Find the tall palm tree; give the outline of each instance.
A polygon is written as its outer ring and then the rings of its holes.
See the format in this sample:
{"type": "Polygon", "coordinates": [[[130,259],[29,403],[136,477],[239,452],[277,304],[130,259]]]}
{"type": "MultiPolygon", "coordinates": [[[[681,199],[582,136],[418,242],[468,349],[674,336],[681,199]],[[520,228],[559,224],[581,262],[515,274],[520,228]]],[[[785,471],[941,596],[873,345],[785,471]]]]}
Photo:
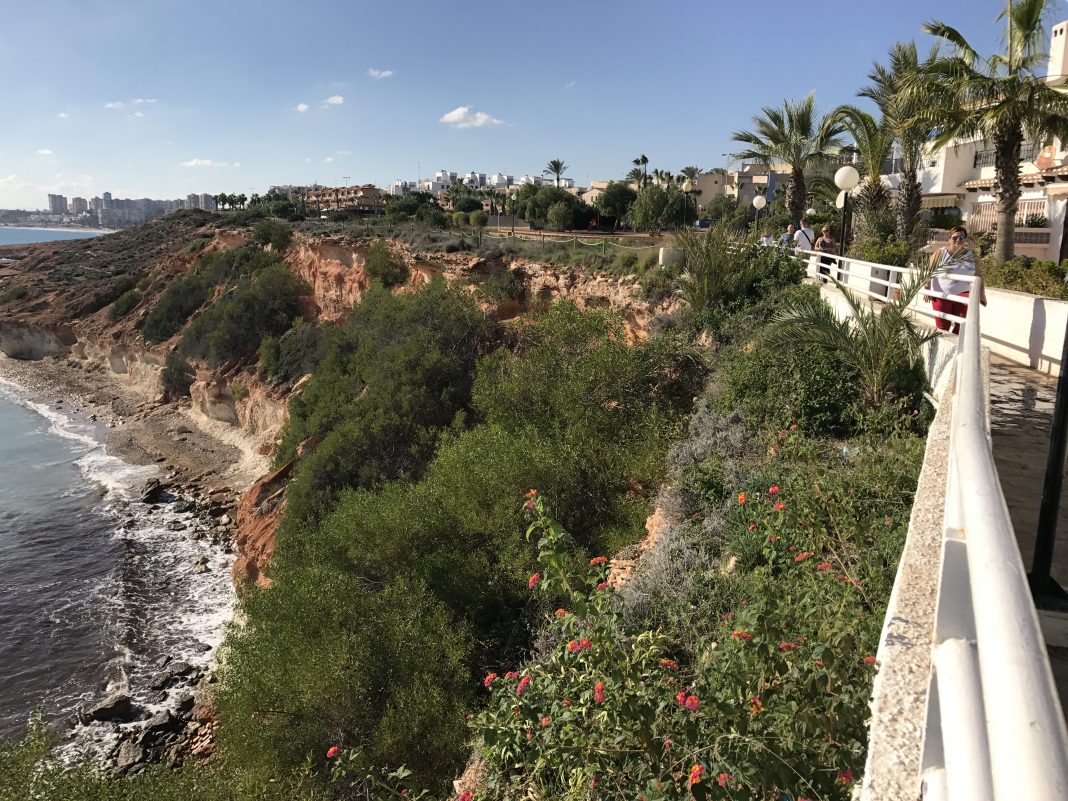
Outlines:
{"type": "Polygon", "coordinates": [[[793,346],[799,342],[812,344],[832,350],[860,376],[860,388],[867,401],[876,407],[891,398],[896,389],[893,381],[902,374],[902,363],[913,366],[922,359],[921,349],[924,343],[937,336],[937,332],[923,332],[917,325],[908,308],[934,273],[935,267],[927,267],[914,273],[902,284],[897,297],[877,309],[872,302],[862,298],[838,283],[850,307],[850,314],[842,319],[819,295],[805,293],[788,300],[774,314],[769,335],[769,345],[793,346]]]}
{"type": "Polygon", "coordinates": [[[236,199],[239,206],[244,209],[247,201],[247,196],[243,193],[238,194],[236,199]]]}
{"type": "Polygon", "coordinates": [[[639,191],[644,187],[645,179],[645,175],[643,171],[640,167],[634,167],[626,174],[625,179],[628,183],[634,183],[639,191]]]}
{"type": "Polygon", "coordinates": [[[702,170],[696,166],[685,166],[678,172],[685,180],[696,181],[698,177],[702,174],[702,170]]]}
{"type": "MultiPolygon", "coordinates": [[[[1068,95],[1046,82],[1040,72],[1047,58],[1043,50],[1045,40],[1044,17],[1055,9],[1053,0],[1016,0],[998,16],[1007,23],[1004,51],[983,59],[957,29],[936,20],[926,24],[923,29],[952,46],[952,55],[936,58],[923,71],[922,89],[935,98],[924,110],[924,117],[940,130],[933,145],[942,148],[953,142],[981,137],[993,142],[995,166],[994,193],[997,199],[997,227],[994,257],[1001,262],[1014,256],[1015,219],[1022,190],[1019,171],[1022,144],[1026,137],[1035,142],[1044,142],[1053,137],[1068,140],[1068,95]]],[[[913,82],[910,94],[917,93],[920,82],[913,82]]]]}
{"type": "Polygon", "coordinates": [[[554,159],[549,161],[545,170],[543,170],[543,174],[550,174],[555,176],[555,185],[559,187],[561,175],[569,168],[561,159],[554,159]]]}
{"type": "Polygon", "coordinates": [[[838,152],[841,146],[840,136],[844,129],[840,120],[833,114],[821,117],[816,112],[813,94],[800,101],[784,100],[782,108],[764,107],[760,115],[753,118],[755,131],[736,131],[731,138],[749,147],[736,155],[740,158],[757,160],[769,167],[776,162],[784,163],[790,167],[791,173],[786,203],[792,221],[796,224],[801,218],[805,205],[805,172],[825,161],[831,155],[838,152]]]}
{"type": "Polygon", "coordinates": [[[645,154],[641,154],[640,156],[632,160],[632,164],[641,171],[641,179],[638,185],[639,189],[644,188],[648,183],[648,169],[649,159],[645,154]]]}
{"type": "Polygon", "coordinates": [[[226,200],[226,195],[223,193],[218,193],[220,194],[213,195],[212,198],[216,205],[217,209],[222,210],[224,207],[226,200]]]}
{"type": "Polygon", "coordinates": [[[888,206],[890,201],[889,188],[882,182],[881,171],[883,164],[893,153],[894,133],[885,120],[876,120],[873,116],[854,106],[842,105],[836,111],[836,116],[845,126],[853,137],[855,144],[853,148],[860,157],[863,177],[857,192],[857,204],[862,213],[868,211],[878,211],[888,206]]]}
{"type": "Polygon", "coordinates": [[[234,209],[237,204],[237,195],[233,193],[229,193],[227,196],[227,204],[230,209],[234,209]]]}
{"type": "Polygon", "coordinates": [[[868,76],[871,83],[858,92],[858,96],[867,98],[875,102],[895,136],[900,156],[900,182],[895,205],[895,234],[900,241],[906,241],[910,237],[921,210],[922,193],[918,175],[926,145],[933,133],[930,123],[923,120],[922,110],[932,101],[922,91],[926,85],[916,80],[926,67],[938,57],[938,47],[934,47],[924,62],[920,59],[915,42],[897,42],[891,47],[888,65],[875,64],[868,76]],[[920,89],[911,93],[904,91],[910,81],[920,89]]]}

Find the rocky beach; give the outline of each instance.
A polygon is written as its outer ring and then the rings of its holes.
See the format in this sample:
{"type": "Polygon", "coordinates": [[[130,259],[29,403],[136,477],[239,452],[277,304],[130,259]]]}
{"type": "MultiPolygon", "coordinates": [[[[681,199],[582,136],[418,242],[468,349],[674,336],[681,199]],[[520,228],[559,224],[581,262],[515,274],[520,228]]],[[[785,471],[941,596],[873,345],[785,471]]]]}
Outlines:
{"type": "Polygon", "coordinates": [[[164,403],[137,385],[123,383],[100,364],[63,356],[21,362],[0,356],[0,379],[6,396],[46,417],[56,435],[83,439],[84,456],[78,461],[86,480],[99,484],[102,505],[122,550],[105,606],[96,612],[106,616],[114,650],[93,693],[51,725],[62,730],[61,754],[72,759],[85,752],[122,773],[149,762],[179,763],[188,756],[204,757],[212,752],[214,711],[209,699],[217,653],[235,604],[232,578],[236,509],[240,494],[268,469],[268,461],[237,428],[196,415],[187,405],[164,403]]]}

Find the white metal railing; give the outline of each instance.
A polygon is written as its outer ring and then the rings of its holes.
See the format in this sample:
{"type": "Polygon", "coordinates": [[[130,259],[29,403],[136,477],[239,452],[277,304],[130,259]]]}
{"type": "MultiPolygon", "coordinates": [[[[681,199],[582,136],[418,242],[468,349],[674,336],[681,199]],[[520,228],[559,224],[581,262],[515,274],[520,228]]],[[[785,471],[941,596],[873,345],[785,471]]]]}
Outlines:
{"type": "MultiPolygon", "coordinates": [[[[958,801],[1068,801],[1068,732],[1018,546],[991,450],[981,347],[980,309],[981,281],[973,276],[950,276],[974,283],[968,298],[923,290],[923,294],[967,303],[966,318],[914,307],[915,312],[965,324],[956,355],[941,559],[921,767],[922,797],[934,801],[958,801]]],[[[808,273],[817,276],[821,256],[831,262],[827,267],[844,275],[840,283],[857,293],[885,302],[908,269],[805,251],[797,254],[808,259],[808,273]]]]}

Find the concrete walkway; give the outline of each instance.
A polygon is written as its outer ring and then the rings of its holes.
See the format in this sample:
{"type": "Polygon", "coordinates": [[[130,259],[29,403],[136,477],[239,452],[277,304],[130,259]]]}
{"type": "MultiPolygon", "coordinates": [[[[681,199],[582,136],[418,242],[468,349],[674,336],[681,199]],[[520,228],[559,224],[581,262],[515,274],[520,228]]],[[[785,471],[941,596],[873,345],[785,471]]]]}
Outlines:
{"type": "MultiPolygon", "coordinates": [[[[993,453],[1026,571],[1030,571],[1043,484],[1057,379],[991,354],[990,361],[990,415],[993,453]]],[[[1068,588],[1068,480],[1062,490],[1052,571],[1053,578],[1063,587],[1068,588]]],[[[1068,708],[1068,648],[1047,647],[1064,710],[1068,708]]]]}

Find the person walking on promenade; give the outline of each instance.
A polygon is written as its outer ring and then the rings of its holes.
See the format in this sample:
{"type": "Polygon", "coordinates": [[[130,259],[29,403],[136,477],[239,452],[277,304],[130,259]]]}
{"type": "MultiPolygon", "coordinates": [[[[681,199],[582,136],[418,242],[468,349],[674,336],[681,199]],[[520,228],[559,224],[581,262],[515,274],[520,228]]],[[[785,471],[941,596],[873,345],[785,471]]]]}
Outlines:
{"type": "Polygon", "coordinates": [[[785,232],[780,237],[778,241],[778,246],[785,248],[790,247],[794,244],[795,234],[795,227],[793,224],[789,224],[785,232]]]}
{"type": "Polygon", "coordinates": [[[764,246],[770,246],[774,244],[774,241],[770,233],[770,229],[765,229],[761,237],[760,238],[759,243],[764,246]]]}
{"type": "MultiPolygon", "coordinates": [[[[827,279],[822,276],[830,277],[830,267],[834,262],[833,256],[837,253],[837,243],[833,236],[830,226],[824,225],[821,231],[821,236],[816,240],[814,249],[824,255],[820,256],[818,272],[820,276],[820,281],[826,283],[827,279]]],[[[843,273],[840,269],[838,272],[838,280],[843,281],[843,273]]]]}
{"type": "Polygon", "coordinates": [[[808,251],[813,250],[814,242],[815,238],[813,230],[807,226],[805,220],[802,218],[799,226],[793,236],[796,249],[808,251]]]}
{"type": "MultiPolygon", "coordinates": [[[[970,296],[971,282],[959,279],[954,276],[974,276],[981,279],[982,275],[977,256],[965,228],[958,226],[950,230],[947,244],[931,255],[930,264],[938,270],[935,276],[925,284],[925,289],[933,289],[938,292],[966,297],[970,296]]],[[[935,311],[963,318],[967,315],[968,305],[957,300],[933,297],[925,295],[924,300],[931,303],[935,311]]],[[[935,322],[937,329],[945,331],[950,330],[951,321],[937,316],[935,322]]],[[[980,303],[987,306],[985,286],[981,286],[980,303]]],[[[961,324],[952,322],[952,334],[959,334],[961,324]]]]}

